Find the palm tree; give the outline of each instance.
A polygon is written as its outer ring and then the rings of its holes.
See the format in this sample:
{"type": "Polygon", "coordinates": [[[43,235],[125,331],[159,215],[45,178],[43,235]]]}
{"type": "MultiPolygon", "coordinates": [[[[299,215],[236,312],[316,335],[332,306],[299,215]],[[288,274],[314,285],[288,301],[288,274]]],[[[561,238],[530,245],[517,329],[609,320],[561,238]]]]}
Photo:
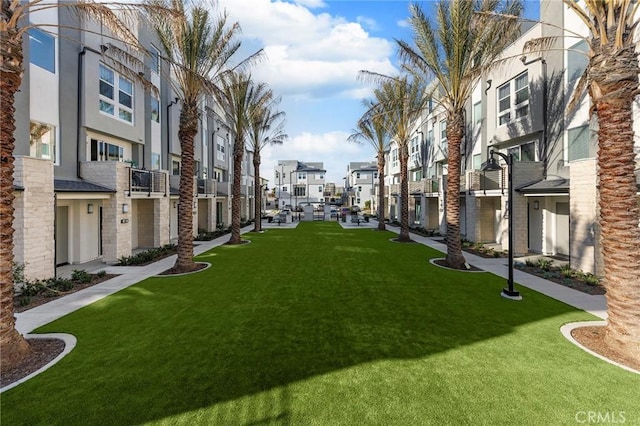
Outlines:
{"type": "Polygon", "coordinates": [[[370,100],[365,102],[366,112],[357,123],[357,130],[348,137],[348,141],[358,143],[364,142],[369,143],[376,153],[378,176],[378,183],[380,190],[378,196],[378,210],[377,214],[378,220],[378,230],[383,231],[386,229],[384,220],[385,188],[384,182],[385,176],[384,170],[385,164],[385,155],[389,147],[390,139],[390,135],[384,124],[384,118],[381,114],[380,105],[370,100]]]}
{"type": "Polygon", "coordinates": [[[360,75],[363,79],[377,81],[381,84],[374,91],[376,106],[370,110],[372,118],[382,117],[383,125],[387,133],[393,136],[399,150],[400,172],[400,205],[401,229],[398,242],[410,242],[408,216],[408,199],[409,195],[408,184],[408,170],[409,146],[411,127],[418,119],[425,104],[425,84],[419,75],[405,75],[398,77],[391,77],[366,71],[361,71],[360,75]]]}
{"type": "Polygon", "coordinates": [[[222,82],[222,89],[216,93],[218,101],[222,106],[234,137],[233,158],[232,214],[231,233],[229,244],[241,244],[240,230],[241,214],[241,181],[242,165],[245,149],[245,140],[249,134],[252,123],[265,107],[266,108],[270,105],[274,97],[272,92],[265,83],[255,83],[249,74],[241,72],[235,72],[224,75],[222,82]]]}
{"type": "Polygon", "coordinates": [[[282,144],[288,137],[284,130],[285,120],[285,112],[275,110],[275,106],[280,102],[279,96],[257,111],[249,124],[248,139],[249,147],[249,151],[253,152],[253,161],[255,185],[254,188],[254,213],[255,218],[254,227],[254,232],[261,232],[261,215],[262,189],[260,185],[260,175],[261,153],[262,149],[269,145],[275,145],[282,144]]]}
{"type": "Polygon", "coordinates": [[[504,49],[518,37],[519,29],[517,21],[510,19],[485,19],[482,14],[501,13],[519,17],[522,9],[521,0],[483,0],[479,1],[459,0],[439,0],[436,10],[436,26],[417,3],[410,6],[410,24],[413,31],[413,46],[403,41],[397,41],[401,58],[405,61],[405,67],[412,73],[426,79],[434,78],[433,93],[428,94],[444,109],[447,121],[448,161],[448,174],[446,194],[447,248],[446,262],[450,268],[463,269],[466,263],[461,250],[459,200],[461,165],[460,147],[464,132],[464,111],[474,87],[478,84],[480,77],[497,64],[497,59],[504,49]]]}
{"type": "MultiPolygon", "coordinates": [[[[589,63],[575,93],[572,103],[576,103],[580,93],[586,84],[598,125],[598,143],[597,170],[599,185],[600,224],[602,240],[602,254],[604,262],[604,275],[603,284],[606,289],[608,320],[604,341],[612,349],[633,359],[640,359],[640,208],[637,195],[637,184],[634,170],[637,166],[634,149],[633,102],[638,94],[640,67],[636,50],[635,33],[638,23],[640,3],[629,0],[614,0],[606,1],[588,0],[580,3],[564,0],[565,4],[584,22],[590,33],[587,41],[589,45],[589,63]]],[[[533,43],[524,48],[540,49],[533,43]]]]}
{"type": "Polygon", "coordinates": [[[199,4],[192,5],[184,0],[155,0],[150,4],[158,4],[181,12],[175,19],[158,16],[152,22],[171,68],[172,86],[181,104],[178,135],[181,149],[181,166],[179,190],[178,245],[177,259],[173,270],[180,272],[195,270],[196,266],[193,260],[193,217],[191,213],[194,195],[194,139],[198,131],[198,124],[201,117],[199,102],[205,95],[213,95],[219,90],[217,86],[221,76],[226,72],[231,58],[241,45],[235,38],[239,31],[238,22],[228,26],[226,12],[214,18],[207,6],[199,4]]]}
{"type": "MultiPolygon", "coordinates": [[[[19,2],[8,0],[2,0],[0,15],[0,106],[0,208],[0,352],[2,356],[0,360],[0,371],[9,368],[30,353],[30,347],[25,339],[16,331],[13,304],[14,284],[12,271],[14,242],[13,241],[14,202],[13,181],[15,137],[15,96],[22,82],[23,70],[23,39],[29,29],[40,26],[45,31],[55,25],[47,24],[34,24],[28,20],[27,15],[53,8],[67,8],[83,18],[102,23],[111,33],[113,39],[124,42],[126,47],[119,50],[121,54],[118,58],[111,58],[114,65],[120,65],[126,70],[126,64],[118,60],[141,63],[139,58],[144,55],[144,50],[133,33],[129,29],[135,27],[130,23],[136,20],[138,11],[146,11],[152,14],[161,13],[167,16],[173,16],[174,12],[160,7],[120,3],[117,15],[106,3],[80,2],[62,2],[53,4],[39,0],[28,2],[19,2]]],[[[134,72],[129,72],[128,76],[147,86],[147,82],[134,72]]],[[[87,31],[85,27],[78,25],[77,31],[87,31]]]]}

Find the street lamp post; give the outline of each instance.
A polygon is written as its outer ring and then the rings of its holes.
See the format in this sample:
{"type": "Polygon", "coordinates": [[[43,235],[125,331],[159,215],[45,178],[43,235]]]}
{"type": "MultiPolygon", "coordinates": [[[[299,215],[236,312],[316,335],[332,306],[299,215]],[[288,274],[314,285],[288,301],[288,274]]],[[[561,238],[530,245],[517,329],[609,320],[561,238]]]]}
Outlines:
{"type": "Polygon", "coordinates": [[[489,158],[483,170],[485,171],[496,170],[502,170],[494,157],[494,154],[504,159],[507,163],[508,181],[508,228],[508,287],[502,290],[501,295],[506,298],[514,300],[521,300],[522,298],[519,292],[514,288],[513,271],[514,242],[513,193],[513,154],[506,155],[491,149],[489,153],[489,158]]]}

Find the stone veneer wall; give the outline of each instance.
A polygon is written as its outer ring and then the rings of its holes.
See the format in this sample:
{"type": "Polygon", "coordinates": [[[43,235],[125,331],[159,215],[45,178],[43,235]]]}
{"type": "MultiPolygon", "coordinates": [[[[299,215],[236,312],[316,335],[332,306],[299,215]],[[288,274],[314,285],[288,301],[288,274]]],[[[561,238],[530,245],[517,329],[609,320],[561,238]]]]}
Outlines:
{"type": "Polygon", "coordinates": [[[15,160],[14,183],[24,188],[17,196],[14,202],[14,262],[25,265],[25,278],[32,280],[50,278],[55,275],[55,254],[54,223],[55,219],[54,192],[54,167],[52,161],[24,156],[17,156],[15,160]]]}
{"type": "Polygon", "coordinates": [[[129,187],[129,167],[126,163],[114,162],[81,162],[81,171],[85,180],[96,184],[115,189],[116,193],[108,199],[103,201],[103,261],[107,263],[115,263],[123,256],[131,256],[131,215],[132,207],[130,198],[126,195],[129,187]],[[123,213],[123,204],[128,204],[129,212],[123,213]]]}
{"type": "Polygon", "coordinates": [[[596,267],[597,257],[601,257],[599,243],[598,205],[596,162],[595,158],[570,162],[570,234],[569,238],[570,250],[570,266],[574,269],[597,274],[605,272],[596,267]]]}
{"type": "Polygon", "coordinates": [[[169,196],[153,200],[153,206],[154,228],[153,232],[154,238],[154,247],[159,247],[168,244],[170,240],[169,232],[170,210],[171,201],[169,196]]]}

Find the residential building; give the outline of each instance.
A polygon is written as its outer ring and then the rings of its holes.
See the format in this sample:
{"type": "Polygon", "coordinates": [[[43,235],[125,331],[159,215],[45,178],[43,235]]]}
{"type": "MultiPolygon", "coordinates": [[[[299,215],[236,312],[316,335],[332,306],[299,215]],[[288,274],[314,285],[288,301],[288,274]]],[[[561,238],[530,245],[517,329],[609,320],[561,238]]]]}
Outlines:
{"type": "MultiPolygon", "coordinates": [[[[161,246],[177,239],[178,195],[181,155],[178,133],[180,106],[171,87],[169,66],[161,57],[157,41],[143,23],[132,29],[150,52],[141,69],[126,69],[111,58],[110,52],[124,47],[100,25],[79,21],[76,15],[62,8],[50,8],[28,16],[33,22],[48,24],[46,32],[33,27],[23,43],[25,70],[21,89],[16,98],[16,170],[13,183],[16,189],[14,251],[15,262],[26,264],[25,274],[28,279],[47,278],[55,275],[57,265],[78,264],[97,259],[112,264],[137,250],[161,246]],[[134,78],[136,74],[143,76],[149,84],[144,86],[134,78]]],[[[194,233],[230,223],[230,187],[232,139],[215,102],[203,98],[201,127],[195,141],[196,174],[194,181],[194,205],[184,209],[194,216],[194,233]]],[[[243,169],[244,219],[253,218],[253,172],[248,155],[243,169]]]]}
{"type": "Polygon", "coordinates": [[[313,203],[324,203],[325,178],[326,171],[322,162],[303,162],[296,160],[279,160],[277,165],[274,170],[274,184],[279,208],[290,206],[296,209],[305,205],[313,203]]]}
{"type": "Polygon", "coordinates": [[[363,210],[375,211],[377,205],[377,201],[375,195],[375,188],[377,184],[378,175],[377,162],[350,162],[347,167],[347,186],[346,193],[348,197],[348,206],[356,206],[363,210]]]}

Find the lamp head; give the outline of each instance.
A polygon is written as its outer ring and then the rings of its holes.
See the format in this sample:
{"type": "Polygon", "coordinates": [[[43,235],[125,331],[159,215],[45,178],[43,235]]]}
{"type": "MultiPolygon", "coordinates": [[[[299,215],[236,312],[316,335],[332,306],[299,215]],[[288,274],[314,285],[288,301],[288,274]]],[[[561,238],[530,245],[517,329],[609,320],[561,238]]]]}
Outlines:
{"type": "Polygon", "coordinates": [[[502,170],[502,169],[496,160],[494,156],[494,152],[495,151],[491,150],[487,162],[482,169],[482,171],[496,171],[502,170]]]}

